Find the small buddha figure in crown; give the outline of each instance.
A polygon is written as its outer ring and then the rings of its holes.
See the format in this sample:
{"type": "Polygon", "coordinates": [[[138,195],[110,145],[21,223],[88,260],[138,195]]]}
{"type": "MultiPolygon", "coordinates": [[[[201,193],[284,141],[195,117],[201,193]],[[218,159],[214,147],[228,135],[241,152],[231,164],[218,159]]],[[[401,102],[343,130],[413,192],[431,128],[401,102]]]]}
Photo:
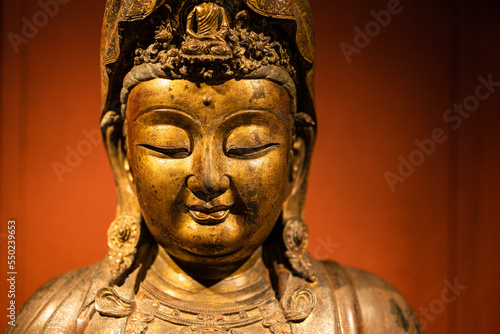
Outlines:
{"type": "Polygon", "coordinates": [[[231,56],[231,50],[225,40],[229,30],[229,22],[226,11],[224,8],[214,3],[205,1],[201,4],[194,7],[188,15],[187,20],[186,32],[187,36],[186,40],[182,46],[182,52],[187,55],[198,56],[208,55],[217,56],[231,56]]]}

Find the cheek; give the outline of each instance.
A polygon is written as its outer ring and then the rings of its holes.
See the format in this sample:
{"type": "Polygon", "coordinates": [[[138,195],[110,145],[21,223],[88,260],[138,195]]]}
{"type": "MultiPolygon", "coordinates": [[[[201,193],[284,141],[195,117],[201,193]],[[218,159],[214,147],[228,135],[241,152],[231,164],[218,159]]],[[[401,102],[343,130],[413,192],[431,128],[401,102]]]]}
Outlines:
{"type": "Polygon", "coordinates": [[[265,156],[258,159],[240,160],[235,160],[231,162],[232,176],[233,182],[249,211],[248,224],[252,225],[257,224],[266,224],[268,220],[274,220],[268,223],[274,223],[282,209],[282,203],[284,202],[288,181],[289,170],[288,166],[287,151],[283,149],[279,149],[271,152],[265,156]]]}
{"type": "Polygon", "coordinates": [[[170,220],[179,214],[177,204],[179,195],[183,186],[187,168],[185,162],[180,160],[163,160],[150,155],[146,154],[144,149],[131,150],[131,163],[138,199],[142,209],[144,217],[148,223],[153,226],[165,228],[163,221],[166,216],[170,220]]]}

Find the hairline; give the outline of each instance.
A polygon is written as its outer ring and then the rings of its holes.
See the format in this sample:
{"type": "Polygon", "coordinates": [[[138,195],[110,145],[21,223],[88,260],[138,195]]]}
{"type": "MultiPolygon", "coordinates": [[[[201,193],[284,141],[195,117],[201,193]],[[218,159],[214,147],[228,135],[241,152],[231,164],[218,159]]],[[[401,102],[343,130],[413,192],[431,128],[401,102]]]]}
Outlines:
{"type": "MultiPolygon", "coordinates": [[[[134,67],[128,72],[124,78],[120,95],[121,109],[121,116],[125,121],[128,98],[130,93],[138,84],[152,80],[157,79],[186,80],[198,83],[203,83],[210,84],[210,82],[200,80],[196,80],[186,77],[180,77],[176,78],[166,75],[162,69],[160,64],[145,63],[134,67]]],[[[287,92],[290,98],[291,104],[291,112],[292,116],[296,114],[297,110],[297,95],[296,86],[291,76],[283,69],[277,66],[269,65],[260,68],[242,77],[233,77],[226,80],[214,80],[213,83],[220,83],[229,81],[232,79],[240,80],[251,79],[262,79],[271,81],[283,87],[287,92]]]]}

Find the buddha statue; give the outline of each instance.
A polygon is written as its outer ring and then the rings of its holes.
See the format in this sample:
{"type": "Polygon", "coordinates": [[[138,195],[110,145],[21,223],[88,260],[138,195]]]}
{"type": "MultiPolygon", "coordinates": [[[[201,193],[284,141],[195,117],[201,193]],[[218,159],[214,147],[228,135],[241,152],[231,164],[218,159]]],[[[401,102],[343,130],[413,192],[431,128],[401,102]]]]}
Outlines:
{"type": "Polygon", "coordinates": [[[331,261],[318,262],[307,253],[308,233],[304,217],[304,208],[307,180],[316,131],[314,103],[314,45],[312,13],[307,0],[248,0],[198,3],[189,0],[107,0],[102,42],[103,111],[101,117],[101,129],[116,183],[117,205],[116,218],[108,229],[109,250],[103,261],[53,279],[37,291],[20,310],[15,327],[10,327],[6,333],[152,333],[187,334],[230,333],[234,334],[347,333],[422,333],[417,318],[402,296],[386,282],[372,274],[331,261]]]}
{"type": "Polygon", "coordinates": [[[217,56],[231,56],[231,49],[225,41],[229,29],[229,25],[226,10],[217,4],[205,1],[201,4],[194,7],[187,17],[186,33],[187,39],[182,46],[182,50],[186,55],[201,56],[207,54],[217,56]]]}

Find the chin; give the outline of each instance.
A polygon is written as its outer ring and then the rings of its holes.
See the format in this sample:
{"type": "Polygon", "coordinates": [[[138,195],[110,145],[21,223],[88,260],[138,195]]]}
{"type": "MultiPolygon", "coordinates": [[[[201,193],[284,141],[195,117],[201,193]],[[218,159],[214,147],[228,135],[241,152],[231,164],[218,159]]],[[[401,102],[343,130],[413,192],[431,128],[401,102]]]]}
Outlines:
{"type": "Polygon", "coordinates": [[[230,214],[218,222],[212,223],[198,220],[185,211],[173,217],[172,221],[177,222],[168,226],[168,222],[163,221],[159,224],[148,224],[150,216],[145,215],[146,222],[155,239],[165,250],[170,256],[187,265],[203,267],[207,270],[207,266],[230,266],[238,265],[250,258],[254,253],[264,242],[275,224],[263,224],[263,217],[255,216],[230,214]]]}
{"type": "Polygon", "coordinates": [[[225,278],[233,272],[237,270],[251,257],[255,250],[250,251],[246,248],[241,247],[232,251],[228,251],[218,254],[210,254],[210,251],[204,252],[199,250],[195,253],[185,249],[172,251],[168,249],[165,250],[177,264],[181,269],[191,276],[198,279],[215,280],[219,280],[225,278]]]}
{"type": "Polygon", "coordinates": [[[243,241],[238,244],[238,248],[233,245],[218,244],[209,246],[197,245],[196,248],[185,248],[170,251],[166,247],[166,251],[174,257],[184,262],[199,265],[230,265],[234,263],[238,263],[245,260],[253,254],[254,250],[249,250],[243,241]]]}

